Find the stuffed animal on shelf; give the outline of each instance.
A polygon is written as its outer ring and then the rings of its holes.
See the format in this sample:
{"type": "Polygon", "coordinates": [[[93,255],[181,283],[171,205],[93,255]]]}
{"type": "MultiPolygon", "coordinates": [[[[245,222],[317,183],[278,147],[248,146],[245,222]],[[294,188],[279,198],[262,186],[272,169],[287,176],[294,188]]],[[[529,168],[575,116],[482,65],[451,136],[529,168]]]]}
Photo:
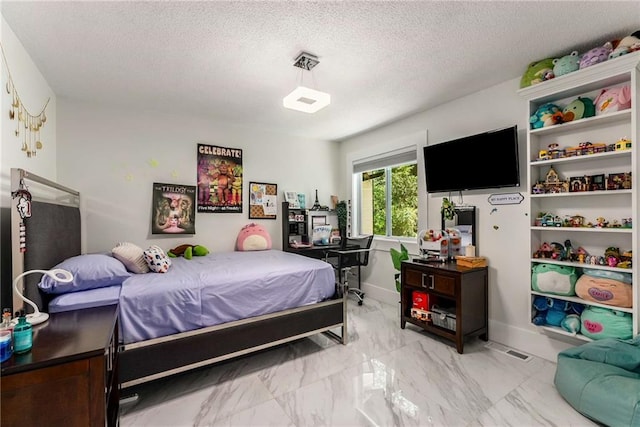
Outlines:
{"type": "Polygon", "coordinates": [[[580,60],[579,66],[580,70],[588,67],[605,61],[609,58],[609,54],[613,51],[613,46],[611,42],[607,42],[602,46],[596,47],[590,50],[583,54],[580,60]]]}
{"type": "Polygon", "coordinates": [[[600,115],[623,110],[631,107],[631,88],[629,84],[620,86],[603,89],[594,101],[595,105],[595,111],[596,115],[600,115]]]}
{"type": "Polygon", "coordinates": [[[630,313],[617,310],[613,310],[601,307],[589,306],[581,313],[581,328],[582,334],[589,338],[596,340],[607,338],[612,338],[624,340],[632,338],[633,335],[632,318],[630,313]]]}
{"type": "Polygon", "coordinates": [[[555,125],[563,122],[562,114],[562,110],[556,104],[550,103],[546,103],[540,106],[539,106],[535,113],[530,117],[531,128],[534,129],[555,125]]]}
{"type": "Polygon", "coordinates": [[[640,50],[640,30],[635,32],[630,35],[623,38],[617,45],[609,55],[609,60],[629,53],[640,50]]]}
{"type": "Polygon", "coordinates": [[[167,252],[167,257],[175,258],[181,256],[185,258],[190,260],[194,256],[204,256],[209,254],[209,250],[205,247],[201,245],[194,245],[184,244],[172,249],[167,252]]]}
{"type": "Polygon", "coordinates": [[[584,305],[553,298],[536,295],[532,303],[533,311],[532,323],[538,326],[546,325],[560,327],[567,331],[574,334],[580,331],[581,323],[576,321],[584,310],[584,305]]]}
{"type": "Polygon", "coordinates": [[[577,279],[577,274],[574,267],[551,264],[541,263],[534,266],[532,272],[532,289],[535,291],[567,296],[571,296],[575,295],[575,286],[577,279]]]}
{"type": "Polygon", "coordinates": [[[260,225],[254,223],[250,223],[242,228],[238,235],[236,242],[236,251],[251,251],[272,249],[272,244],[271,237],[265,228],[260,225]]]}
{"type": "Polygon", "coordinates": [[[520,88],[524,88],[554,78],[553,67],[554,69],[553,57],[532,62],[528,65],[521,79],[520,88]]]}
{"type": "Polygon", "coordinates": [[[578,55],[578,51],[574,51],[560,58],[553,59],[553,65],[554,63],[553,71],[555,78],[571,72],[576,71],[579,69],[580,56],[578,55]]]}
{"type": "Polygon", "coordinates": [[[593,100],[589,98],[585,97],[579,97],[574,100],[563,109],[563,118],[564,122],[568,122],[581,119],[595,116],[595,106],[593,100]]]}

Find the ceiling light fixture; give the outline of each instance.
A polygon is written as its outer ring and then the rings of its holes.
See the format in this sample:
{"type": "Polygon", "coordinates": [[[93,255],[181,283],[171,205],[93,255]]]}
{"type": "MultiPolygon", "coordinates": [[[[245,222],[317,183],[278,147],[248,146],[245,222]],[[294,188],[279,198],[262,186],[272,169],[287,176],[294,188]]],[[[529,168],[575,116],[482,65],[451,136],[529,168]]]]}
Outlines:
{"type": "Polygon", "coordinates": [[[302,79],[304,71],[311,71],[319,62],[318,58],[314,55],[302,51],[295,60],[294,67],[300,68],[300,85],[288,95],[283,98],[283,107],[307,113],[314,113],[330,104],[330,94],[306,87],[302,85],[302,79]]]}

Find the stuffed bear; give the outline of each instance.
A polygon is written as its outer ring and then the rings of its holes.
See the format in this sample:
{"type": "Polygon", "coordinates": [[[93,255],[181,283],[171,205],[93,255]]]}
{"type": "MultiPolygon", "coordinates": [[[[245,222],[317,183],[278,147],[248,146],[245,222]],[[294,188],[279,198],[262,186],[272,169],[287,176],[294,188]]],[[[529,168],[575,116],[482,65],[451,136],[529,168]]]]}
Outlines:
{"type": "Polygon", "coordinates": [[[254,223],[250,223],[242,228],[238,235],[236,243],[236,251],[248,251],[265,250],[273,248],[271,238],[266,229],[259,225],[254,223]]]}
{"type": "Polygon", "coordinates": [[[563,122],[562,115],[562,110],[556,105],[552,103],[545,103],[539,107],[534,114],[530,118],[531,129],[536,129],[549,126],[563,122]]]}
{"type": "Polygon", "coordinates": [[[580,60],[579,67],[581,69],[606,61],[613,50],[613,46],[611,42],[607,42],[602,46],[596,47],[590,50],[583,54],[580,60]]]}
{"type": "Polygon", "coordinates": [[[574,100],[563,109],[563,118],[564,122],[568,122],[581,119],[595,116],[595,106],[593,100],[589,98],[585,97],[579,97],[574,100]]]}
{"type": "Polygon", "coordinates": [[[640,31],[637,31],[622,39],[609,55],[609,60],[635,51],[640,50],[640,31]]]}
{"type": "Polygon", "coordinates": [[[209,254],[209,250],[205,247],[201,245],[194,245],[184,244],[172,249],[167,252],[167,256],[174,258],[182,256],[186,259],[190,260],[194,256],[204,256],[209,254]]]}
{"type": "Polygon", "coordinates": [[[528,65],[526,70],[521,79],[520,88],[524,88],[554,78],[553,67],[554,69],[553,57],[532,62],[528,65]]]}
{"type": "Polygon", "coordinates": [[[554,63],[553,72],[554,76],[558,77],[571,72],[576,71],[579,69],[580,56],[578,55],[578,51],[574,51],[567,55],[560,58],[553,59],[553,65],[554,63]]]}
{"type": "Polygon", "coordinates": [[[608,88],[602,90],[594,102],[596,115],[600,115],[623,110],[631,107],[631,89],[629,84],[621,86],[608,88]]]}

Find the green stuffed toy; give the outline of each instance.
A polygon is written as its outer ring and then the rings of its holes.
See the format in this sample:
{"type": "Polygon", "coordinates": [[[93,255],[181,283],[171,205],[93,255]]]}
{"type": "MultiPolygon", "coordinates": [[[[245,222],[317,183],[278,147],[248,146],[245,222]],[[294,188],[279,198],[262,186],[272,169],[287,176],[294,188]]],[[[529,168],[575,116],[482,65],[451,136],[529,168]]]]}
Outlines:
{"type": "Polygon", "coordinates": [[[595,107],[594,102],[590,98],[584,97],[579,97],[574,100],[563,109],[563,121],[568,122],[581,119],[595,116],[595,107]]]}
{"type": "Polygon", "coordinates": [[[554,78],[555,76],[553,71],[554,67],[553,58],[548,58],[530,63],[527,68],[521,79],[520,88],[524,88],[554,78]]]}
{"type": "Polygon", "coordinates": [[[172,249],[167,252],[167,256],[174,258],[181,256],[185,258],[190,260],[194,256],[204,256],[209,254],[209,250],[205,247],[201,245],[194,245],[184,244],[172,249]]]}

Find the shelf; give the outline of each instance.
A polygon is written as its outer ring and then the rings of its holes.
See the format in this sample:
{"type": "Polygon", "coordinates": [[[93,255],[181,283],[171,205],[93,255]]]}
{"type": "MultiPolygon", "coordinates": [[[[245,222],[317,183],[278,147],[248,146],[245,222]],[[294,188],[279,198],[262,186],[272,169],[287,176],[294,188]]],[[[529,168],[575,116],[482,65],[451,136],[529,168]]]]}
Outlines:
{"type": "Polygon", "coordinates": [[[433,325],[433,323],[421,321],[409,316],[405,316],[406,322],[413,324],[427,331],[446,338],[451,339],[455,339],[456,333],[455,331],[451,330],[441,327],[433,325]]]}
{"type": "Polygon", "coordinates": [[[627,109],[625,110],[604,114],[564,123],[541,128],[528,130],[531,136],[544,136],[569,132],[574,132],[578,130],[582,130],[593,127],[598,127],[615,123],[630,121],[631,119],[631,109],[627,109]]]}
{"type": "Polygon", "coordinates": [[[544,226],[532,226],[531,229],[533,231],[551,231],[574,232],[604,233],[614,233],[631,234],[633,230],[632,228],[626,228],[622,227],[618,228],[614,228],[608,227],[604,228],[594,227],[566,227],[544,226]]]}
{"type": "Polygon", "coordinates": [[[575,334],[567,331],[559,327],[555,327],[546,325],[542,326],[534,325],[543,330],[549,332],[573,338],[577,340],[590,342],[594,340],[579,333],[575,334]]]}
{"type": "Polygon", "coordinates": [[[572,192],[556,193],[534,194],[530,194],[531,199],[538,198],[546,198],[569,197],[581,197],[604,196],[625,195],[629,195],[633,194],[633,189],[627,189],[623,190],[608,190],[594,191],[572,192]]]}
{"type": "Polygon", "coordinates": [[[597,160],[601,160],[604,158],[625,157],[629,157],[629,162],[633,150],[626,149],[628,150],[622,150],[599,153],[558,158],[554,159],[533,161],[529,163],[531,167],[537,167],[555,164],[579,162],[585,162],[597,160]]]}
{"type": "Polygon", "coordinates": [[[531,294],[546,297],[572,302],[584,305],[595,306],[612,310],[615,310],[629,313],[633,313],[633,308],[626,308],[589,301],[583,299],[577,296],[566,296],[544,293],[536,291],[531,290],[531,294]]]}
{"type": "Polygon", "coordinates": [[[531,263],[551,264],[576,267],[579,268],[586,268],[591,269],[606,270],[610,271],[628,273],[632,273],[632,269],[628,268],[623,268],[613,267],[602,265],[595,265],[583,263],[579,263],[567,261],[560,261],[547,258],[531,258],[531,263]]]}

